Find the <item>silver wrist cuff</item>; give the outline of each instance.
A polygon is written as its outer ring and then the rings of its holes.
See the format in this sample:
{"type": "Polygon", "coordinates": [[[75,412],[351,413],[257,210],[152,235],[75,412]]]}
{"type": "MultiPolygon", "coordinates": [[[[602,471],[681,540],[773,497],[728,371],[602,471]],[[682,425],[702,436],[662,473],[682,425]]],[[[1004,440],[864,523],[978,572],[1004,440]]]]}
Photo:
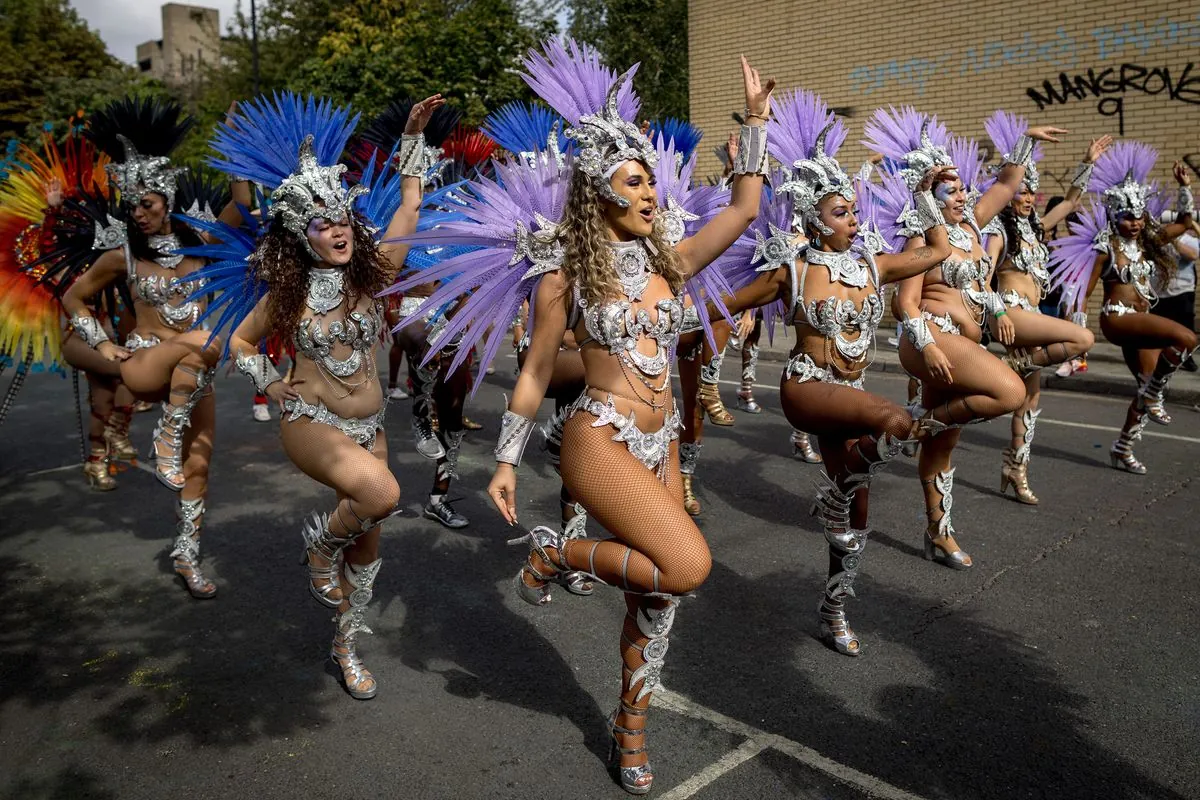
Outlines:
{"type": "Polygon", "coordinates": [[[1177,206],[1177,212],[1179,216],[1191,215],[1194,216],[1196,211],[1194,197],[1190,186],[1181,185],[1178,189],[1177,206]]]}
{"type": "Polygon", "coordinates": [[[1077,188],[1082,192],[1086,192],[1090,183],[1091,178],[1094,167],[1094,164],[1085,161],[1078,164],[1070,182],[1071,186],[1077,188]]]}
{"type": "Polygon", "coordinates": [[[733,164],[733,171],[734,175],[749,174],[760,174],[765,175],[767,171],[767,134],[765,126],[754,126],[744,125],[740,128],[738,153],[733,164]]]}
{"type": "Polygon", "coordinates": [[[932,333],[923,317],[911,318],[907,317],[900,322],[905,336],[918,351],[922,351],[927,347],[935,343],[932,333]]]}
{"type": "Polygon", "coordinates": [[[988,314],[997,318],[1007,314],[1007,308],[1000,295],[995,292],[989,292],[984,298],[983,305],[988,314]]]}
{"type": "Polygon", "coordinates": [[[1071,322],[1086,328],[1087,327],[1088,319],[1086,312],[1080,311],[1076,311],[1071,314],[1070,318],[1071,322]]]}
{"type": "Polygon", "coordinates": [[[425,141],[423,133],[415,135],[402,134],[399,147],[393,158],[393,166],[401,175],[409,177],[424,178],[426,166],[425,151],[425,141]]]}
{"type": "Polygon", "coordinates": [[[1009,153],[1004,155],[1002,158],[1004,164],[1011,164],[1028,167],[1031,162],[1034,144],[1033,140],[1028,136],[1023,134],[1018,139],[1009,153]]]}
{"type": "Polygon", "coordinates": [[[495,449],[495,461],[510,464],[515,467],[519,466],[526,445],[536,426],[533,419],[527,418],[506,410],[502,418],[500,431],[497,445],[495,449]]]}
{"type": "Polygon", "coordinates": [[[869,181],[874,169],[874,165],[870,160],[864,161],[856,175],[857,180],[861,182],[869,181]]]}
{"type": "Polygon", "coordinates": [[[935,200],[930,190],[913,194],[914,206],[916,212],[918,225],[923,232],[935,227],[945,224],[944,217],[935,200]]]}
{"type": "Polygon", "coordinates": [[[239,352],[234,362],[238,370],[249,377],[254,384],[258,392],[263,393],[270,384],[283,379],[270,361],[269,357],[261,353],[250,356],[245,356],[239,352]]]}
{"type": "Polygon", "coordinates": [[[78,314],[71,317],[70,322],[73,328],[78,335],[90,348],[95,349],[100,343],[110,341],[99,320],[89,315],[78,314]]]}

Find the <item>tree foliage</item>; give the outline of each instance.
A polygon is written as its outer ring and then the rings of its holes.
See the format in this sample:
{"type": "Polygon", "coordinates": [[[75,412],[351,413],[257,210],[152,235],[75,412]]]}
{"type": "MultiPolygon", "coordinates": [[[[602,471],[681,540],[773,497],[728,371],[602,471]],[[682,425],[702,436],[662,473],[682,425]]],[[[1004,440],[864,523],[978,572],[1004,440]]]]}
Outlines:
{"type": "Polygon", "coordinates": [[[688,84],[688,25],[687,0],[573,0],[570,29],[571,35],[596,47],[613,68],[623,70],[636,63],[642,63],[634,82],[643,102],[643,115],[650,119],[671,116],[686,119],[689,113],[688,84]]]}

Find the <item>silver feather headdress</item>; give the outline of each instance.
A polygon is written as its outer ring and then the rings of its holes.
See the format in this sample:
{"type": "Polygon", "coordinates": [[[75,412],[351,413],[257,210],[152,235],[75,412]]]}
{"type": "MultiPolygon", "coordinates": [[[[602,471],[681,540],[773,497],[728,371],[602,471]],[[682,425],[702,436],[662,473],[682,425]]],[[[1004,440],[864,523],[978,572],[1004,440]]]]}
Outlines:
{"type": "Polygon", "coordinates": [[[127,137],[117,134],[123,146],[125,158],[120,162],[113,161],[106,165],[106,170],[119,190],[122,201],[131,205],[137,205],[147,193],[157,193],[165,196],[167,209],[174,208],[178,177],[188,171],[183,167],[172,167],[170,159],[165,156],[142,156],[136,149],[134,145],[127,137]]]}
{"type": "Polygon", "coordinates": [[[616,194],[609,183],[612,176],[622,165],[631,160],[639,160],[651,168],[657,166],[657,151],[650,139],[642,134],[638,126],[620,116],[617,104],[617,95],[625,81],[631,80],[636,67],[628,72],[612,85],[603,108],[596,113],[582,116],[577,126],[566,129],[565,136],[578,144],[577,164],[579,169],[592,178],[595,186],[604,198],[622,207],[630,206],[628,200],[616,194]]]}
{"type": "Polygon", "coordinates": [[[838,161],[825,152],[825,140],[835,121],[831,121],[821,131],[814,144],[810,158],[795,161],[784,182],[778,187],[778,191],[788,194],[792,199],[794,220],[827,234],[833,231],[820,222],[817,205],[822,198],[830,194],[838,194],[852,204],[855,199],[855,192],[850,178],[842,169],[838,161]]]}
{"type": "Polygon", "coordinates": [[[336,221],[351,216],[354,199],[368,191],[363,185],[347,188],[340,179],[347,167],[339,162],[327,167],[321,166],[314,150],[314,137],[310,134],[304,140],[299,149],[297,168],[280,183],[270,196],[270,218],[281,220],[285,228],[297,236],[311,255],[317,257],[308,241],[307,228],[313,219],[324,218],[336,221]]]}
{"type": "Polygon", "coordinates": [[[1110,219],[1114,220],[1122,214],[1129,214],[1136,218],[1142,217],[1147,211],[1147,201],[1150,188],[1136,180],[1133,172],[1129,171],[1121,181],[1104,190],[1102,194],[1102,200],[1110,219]]]}

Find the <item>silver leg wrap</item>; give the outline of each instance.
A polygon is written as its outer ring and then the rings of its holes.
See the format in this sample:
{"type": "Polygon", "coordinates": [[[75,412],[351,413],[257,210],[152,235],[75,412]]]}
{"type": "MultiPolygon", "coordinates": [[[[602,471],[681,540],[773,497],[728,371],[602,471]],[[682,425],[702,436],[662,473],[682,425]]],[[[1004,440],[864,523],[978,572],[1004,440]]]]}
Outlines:
{"type": "Polygon", "coordinates": [[[701,383],[713,385],[719,383],[721,369],[725,354],[724,349],[715,355],[706,363],[701,366],[700,370],[699,379],[701,383]]]}
{"type": "Polygon", "coordinates": [[[438,482],[458,479],[458,460],[463,439],[466,431],[456,431],[454,432],[442,432],[437,435],[443,444],[445,451],[444,459],[438,462],[437,471],[437,478],[438,482]]]}
{"type": "Polygon", "coordinates": [[[157,423],[152,435],[151,456],[155,461],[156,476],[171,489],[178,490],[182,487],[184,429],[191,426],[191,414],[202,398],[211,393],[211,383],[216,370],[205,370],[193,373],[197,379],[197,385],[185,401],[177,406],[167,402],[162,403],[162,415],[157,423]],[[159,454],[154,444],[161,441],[170,451],[166,454],[159,454]]]}
{"type": "Polygon", "coordinates": [[[335,616],[336,630],[330,657],[341,668],[346,686],[351,695],[358,698],[366,698],[374,695],[376,690],[374,685],[365,690],[360,689],[363,683],[374,678],[365,668],[357,651],[357,640],[360,633],[373,633],[364,621],[367,608],[373,596],[373,586],[382,563],[381,558],[361,566],[346,563],[346,579],[352,589],[347,600],[350,608],[335,616]]]}
{"type": "Polygon", "coordinates": [[[757,368],[760,350],[756,344],[743,349],[747,356],[743,361],[742,376],[743,389],[749,389],[756,380],[757,368]]]}
{"type": "Polygon", "coordinates": [[[1021,419],[1025,428],[1022,445],[1013,452],[1013,462],[1018,465],[1028,464],[1031,453],[1031,447],[1034,439],[1037,420],[1041,413],[1041,409],[1037,410],[1028,409],[1022,414],[1021,419]]]}
{"type": "Polygon", "coordinates": [[[1145,474],[1147,470],[1144,464],[1136,458],[1133,451],[1134,443],[1141,440],[1143,432],[1148,420],[1148,413],[1139,413],[1135,422],[1130,428],[1121,432],[1118,439],[1114,441],[1110,453],[1110,458],[1113,467],[1136,474],[1145,474]]]}
{"type": "Polygon", "coordinates": [[[954,533],[951,517],[951,512],[953,504],[953,488],[955,468],[950,469],[936,474],[933,480],[934,489],[941,495],[937,508],[943,513],[937,523],[937,539],[954,533]]]}
{"type": "Polygon", "coordinates": [[[635,704],[654,691],[662,686],[661,675],[669,645],[669,633],[673,625],[679,601],[673,597],[667,597],[667,605],[663,608],[654,608],[644,603],[639,607],[635,621],[640,632],[649,639],[641,649],[641,653],[644,663],[632,672],[629,678],[627,690],[637,690],[634,700],[635,704]]]}
{"type": "Polygon", "coordinates": [[[176,530],[177,534],[170,556],[175,560],[174,569],[184,580],[188,590],[195,597],[207,598],[215,594],[216,588],[202,573],[200,567],[200,543],[199,536],[201,519],[205,512],[204,498],[185,500],[181,498],[177,511],[178,520],[176,530]]]}
{"type": "Polygon", "coordinates": [[[703,443],[697,443],[681,442],[679,446],[680,464],[680,473],[688,475],[694,475],[703,443]]]}

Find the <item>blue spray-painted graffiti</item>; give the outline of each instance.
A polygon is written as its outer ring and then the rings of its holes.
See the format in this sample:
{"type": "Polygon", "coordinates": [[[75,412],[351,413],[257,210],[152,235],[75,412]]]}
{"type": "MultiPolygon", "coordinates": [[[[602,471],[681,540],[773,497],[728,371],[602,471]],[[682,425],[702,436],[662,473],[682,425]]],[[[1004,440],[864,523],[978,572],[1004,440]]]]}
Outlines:
{"type": "Polygon", "coordinates": [[[1043,64],[1067,71],[1073,70],[1094,45],[1099,60],[1117,58],[1128,51],[1143,54],[1154,48],[1166,50],[1200,47],[1200,13],[1184,21],[1162,18],[1155,22],[1135,22],[1093,28],[1086,39],[1078,40],[1063,27],[1058,27],[1050,37],[1038,39],[1028,32],[1016,40],[996,39],[967,47],[960,57],[947,52],[932,56],[890,60],[876,64],[854,66],[848,74],[851,92],[869,94],[891,88],[898,88],[922,95],[931,80],[980,74],[1020,65],[1043,64]]]}

